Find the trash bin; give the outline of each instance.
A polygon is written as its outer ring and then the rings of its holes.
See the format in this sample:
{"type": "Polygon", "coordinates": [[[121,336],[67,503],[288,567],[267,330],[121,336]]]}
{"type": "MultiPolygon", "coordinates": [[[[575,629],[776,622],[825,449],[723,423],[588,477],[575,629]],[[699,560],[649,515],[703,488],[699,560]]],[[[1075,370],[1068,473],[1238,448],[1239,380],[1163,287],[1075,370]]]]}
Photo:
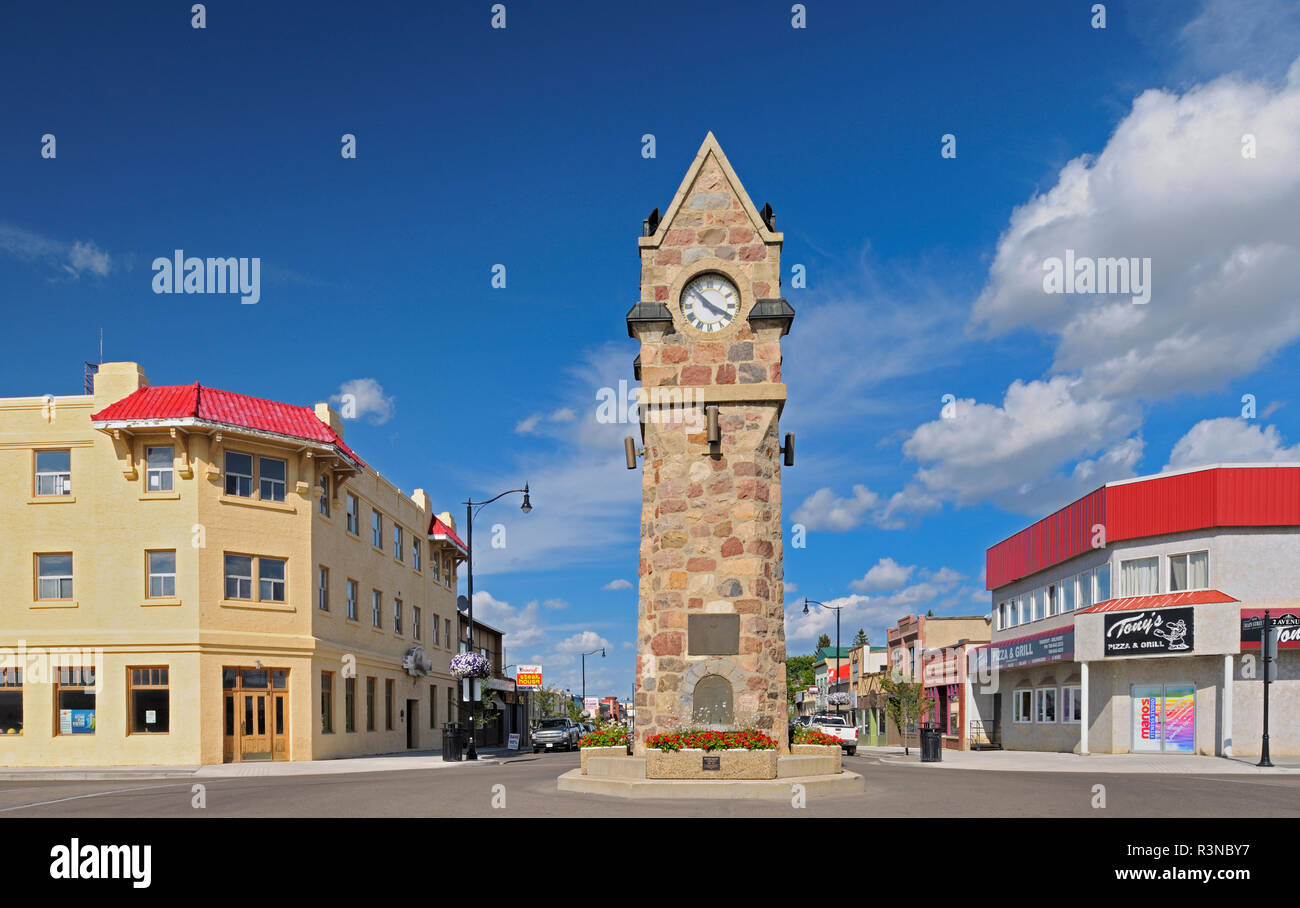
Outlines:
{"type": "Polygon", "coordinates": [[[941,727],[936,724],[921,724],[920,731],[921,754],[920,762],[942,762],[942,734],[941,727]]]}
{"type": "Polygon", "coordinates": [[[457,762],[462,760],[462,750],[465,744],[465,731],[462,725],[456,721],[443,724],[442,760],[448,762],[457,762]]]}

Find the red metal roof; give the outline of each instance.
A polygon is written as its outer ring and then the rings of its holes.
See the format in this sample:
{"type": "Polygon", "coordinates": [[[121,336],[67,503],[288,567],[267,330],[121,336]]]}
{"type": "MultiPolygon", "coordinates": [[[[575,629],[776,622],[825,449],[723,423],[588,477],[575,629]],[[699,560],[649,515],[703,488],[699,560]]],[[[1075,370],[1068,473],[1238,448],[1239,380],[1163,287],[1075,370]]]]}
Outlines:
{"type": "Polygon", "coordinates": [[[986,553],[986,589],[995,589],[1092,549],[1096,525],[1104,528],[1105,543],[1217,527],[1244,526],[1300,526],[1300,465],[1218,465],[1107,484],[989,548],[986,553]]]}
{"type": "Polygon", "coordinates": [[[468,554],[468,547],[451,528],[436,516],[434,516],[431,521],[427,535],[436,539],[441,538],[446,538],[464,553],[468,554]]]}
{"type": "Polygon", "coordinates": [[[1217,603],[1232,603],[1238,600],[1218,590],[1199,590],[1120,598],[1107,600],[1079,611],[1080,614],[1084,613],[1155,609],[1176,606],[1217,603]]]}
{"type": "Polygon", "coordinates": [[[313,441],[335,446],[360,466],[365,464],[331,428],[320,420],[313,409],[195,385],[149,387],[140,389],[90,416],[94,422],[185,419],[189,418],[313,441]]]}

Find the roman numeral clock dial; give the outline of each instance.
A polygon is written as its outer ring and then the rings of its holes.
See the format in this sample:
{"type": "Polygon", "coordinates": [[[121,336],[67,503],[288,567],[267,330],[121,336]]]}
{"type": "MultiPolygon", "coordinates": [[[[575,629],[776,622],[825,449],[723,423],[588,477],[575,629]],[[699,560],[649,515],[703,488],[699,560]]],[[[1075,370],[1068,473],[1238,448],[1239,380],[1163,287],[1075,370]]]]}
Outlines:
{"type": "Polygon", "coordinates": [[[683,289],[681,303],[683,317],[696,330],[706,333],[716,332],[730,325],[735,318],[739,307],[739,295],[734,285],[726,278],[717,274],[710,273],[693,278],[683,289]]]}

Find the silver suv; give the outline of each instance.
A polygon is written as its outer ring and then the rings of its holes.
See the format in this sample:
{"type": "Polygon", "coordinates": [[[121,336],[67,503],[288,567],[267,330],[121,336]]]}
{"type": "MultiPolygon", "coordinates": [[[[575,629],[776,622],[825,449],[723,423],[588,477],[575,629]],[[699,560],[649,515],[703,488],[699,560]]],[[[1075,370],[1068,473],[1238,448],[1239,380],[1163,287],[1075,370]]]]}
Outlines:
{"type": "Polygon", "coordinates": [[[544,750],[553,750],[562,749],[569,751],[576,749],[578,741],[582,735],[581,727],[566,717],[542,718],[533,732],[533,752],[538,753],[544,750]]]}

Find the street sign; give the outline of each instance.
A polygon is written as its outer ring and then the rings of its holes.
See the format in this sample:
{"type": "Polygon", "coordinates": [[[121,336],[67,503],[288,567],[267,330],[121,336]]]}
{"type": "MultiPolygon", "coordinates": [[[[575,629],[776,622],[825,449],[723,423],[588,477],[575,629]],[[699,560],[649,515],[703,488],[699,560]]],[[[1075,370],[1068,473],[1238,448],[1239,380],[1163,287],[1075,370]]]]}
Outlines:
{"type": "Polygon", "coordinates": [[[518,665],[516,675],[516,682],[519,690],[542,690],[542,665],[518,665]]]}

